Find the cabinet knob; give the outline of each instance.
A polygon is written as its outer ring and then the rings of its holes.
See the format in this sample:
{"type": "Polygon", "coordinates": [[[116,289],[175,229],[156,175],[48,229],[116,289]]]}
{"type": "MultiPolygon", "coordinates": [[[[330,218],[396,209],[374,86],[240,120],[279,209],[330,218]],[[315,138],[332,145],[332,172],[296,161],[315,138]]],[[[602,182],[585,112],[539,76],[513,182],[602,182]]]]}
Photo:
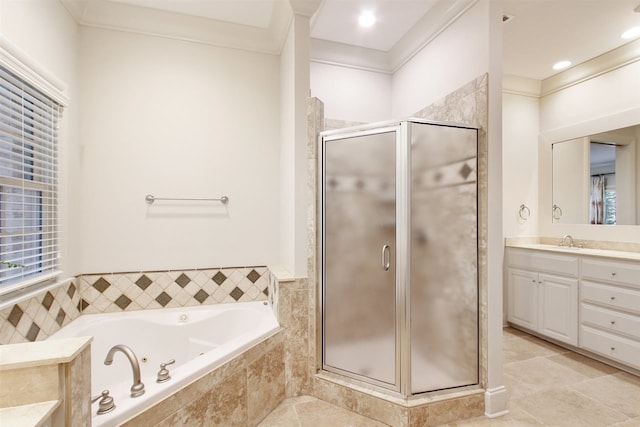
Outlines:
{"type": "Polygon", "coordinates": [[[614,326],[616,322],[614,321],[612,321],[610,322],[611,326],[614,326]]]}
{"type": "Polygon", "coordinates": [[[611,347],[611,350],[612,352],[615,351],[615,347],[611,347]]]}
{"type": "Polygon", "coordinates": [[[612,295],[610,298],[611,301],[614,301],[615,299],[614,295],[613,297],[612,295]]]}
{"type": "Polygon", "coordinates": [[[613,279],[616,275],[616,272],[612,272],[611,275],[613,279]]]}

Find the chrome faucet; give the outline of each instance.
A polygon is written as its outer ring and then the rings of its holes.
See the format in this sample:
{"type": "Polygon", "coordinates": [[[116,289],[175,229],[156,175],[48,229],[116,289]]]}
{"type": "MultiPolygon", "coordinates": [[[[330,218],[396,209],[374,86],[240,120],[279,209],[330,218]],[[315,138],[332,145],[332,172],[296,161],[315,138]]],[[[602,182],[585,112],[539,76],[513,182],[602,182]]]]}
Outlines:
{"type": "Polygon", "coordinates": [[[561,241],[560,246],[565,246],[565,241],[568,240],[569,242],[569,246],[570,248],[574,247],[574,240],[572,236],[568,234],[564,236],[563,237],[561,241]]]}
{"type": "Polygon", "coordinates": [[[122,352],[129,359],[133,372],[133,384],[131,387],[131,397],[138,397],[145,393],[144,385],[141,381],[140,366],[137,358],[131,348],[125,345],[115,345],[110,349],[104,362],[105,365],[112,365],[114,354],[118,351],[122,352]]]}

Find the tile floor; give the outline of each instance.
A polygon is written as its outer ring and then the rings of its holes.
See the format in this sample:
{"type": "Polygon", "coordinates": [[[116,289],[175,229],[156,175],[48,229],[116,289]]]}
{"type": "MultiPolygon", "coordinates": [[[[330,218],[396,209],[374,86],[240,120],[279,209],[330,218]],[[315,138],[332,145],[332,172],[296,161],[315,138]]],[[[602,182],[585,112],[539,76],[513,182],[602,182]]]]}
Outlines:
{"type": "MultiPolygon", "coordinates": [[[[629,427],[640,427],[640,378],[572,352],[511,328],[505,328],[503,342],[505,382],[509,393],[509,414],[503,417],[492,419],[481,417],[450,424],[446,427],[519,426],[599,427],[604,426],[629,427]]],[[[258,426],[265,427],[334,427],[342,426],[359,427],[377,427],[383,424],[309,396],[286,399],[258,426]]]]}

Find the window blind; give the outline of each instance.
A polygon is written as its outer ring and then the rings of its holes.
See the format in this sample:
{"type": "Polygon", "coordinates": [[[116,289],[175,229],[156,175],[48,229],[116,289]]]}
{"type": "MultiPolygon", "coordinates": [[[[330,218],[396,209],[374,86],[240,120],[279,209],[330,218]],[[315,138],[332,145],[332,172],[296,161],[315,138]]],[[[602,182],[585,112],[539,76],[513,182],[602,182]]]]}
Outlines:
{"type": "Polygon", "coordinates": [[[58,193],[57,125],[61,111],[61,106],[5,68],[0,66],[0,263],[0,294],[8,292],[52,278],[58,273],[59,261],[57,191],[58,193]]]}

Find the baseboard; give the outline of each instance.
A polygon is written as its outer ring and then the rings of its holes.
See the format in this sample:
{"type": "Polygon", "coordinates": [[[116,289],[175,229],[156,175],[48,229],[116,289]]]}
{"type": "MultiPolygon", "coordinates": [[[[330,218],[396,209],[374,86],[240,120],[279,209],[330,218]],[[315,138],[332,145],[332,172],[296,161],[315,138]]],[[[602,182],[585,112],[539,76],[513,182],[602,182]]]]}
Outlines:
{"type": "Polygon", "coordinates": [[[489,418],[494,418],[502,416],[508,414],[507,403],[507,391],[505,386],[501,386],[496,388],[491,389],[487,389],[485,393],[485,416],[489,418]]]}

